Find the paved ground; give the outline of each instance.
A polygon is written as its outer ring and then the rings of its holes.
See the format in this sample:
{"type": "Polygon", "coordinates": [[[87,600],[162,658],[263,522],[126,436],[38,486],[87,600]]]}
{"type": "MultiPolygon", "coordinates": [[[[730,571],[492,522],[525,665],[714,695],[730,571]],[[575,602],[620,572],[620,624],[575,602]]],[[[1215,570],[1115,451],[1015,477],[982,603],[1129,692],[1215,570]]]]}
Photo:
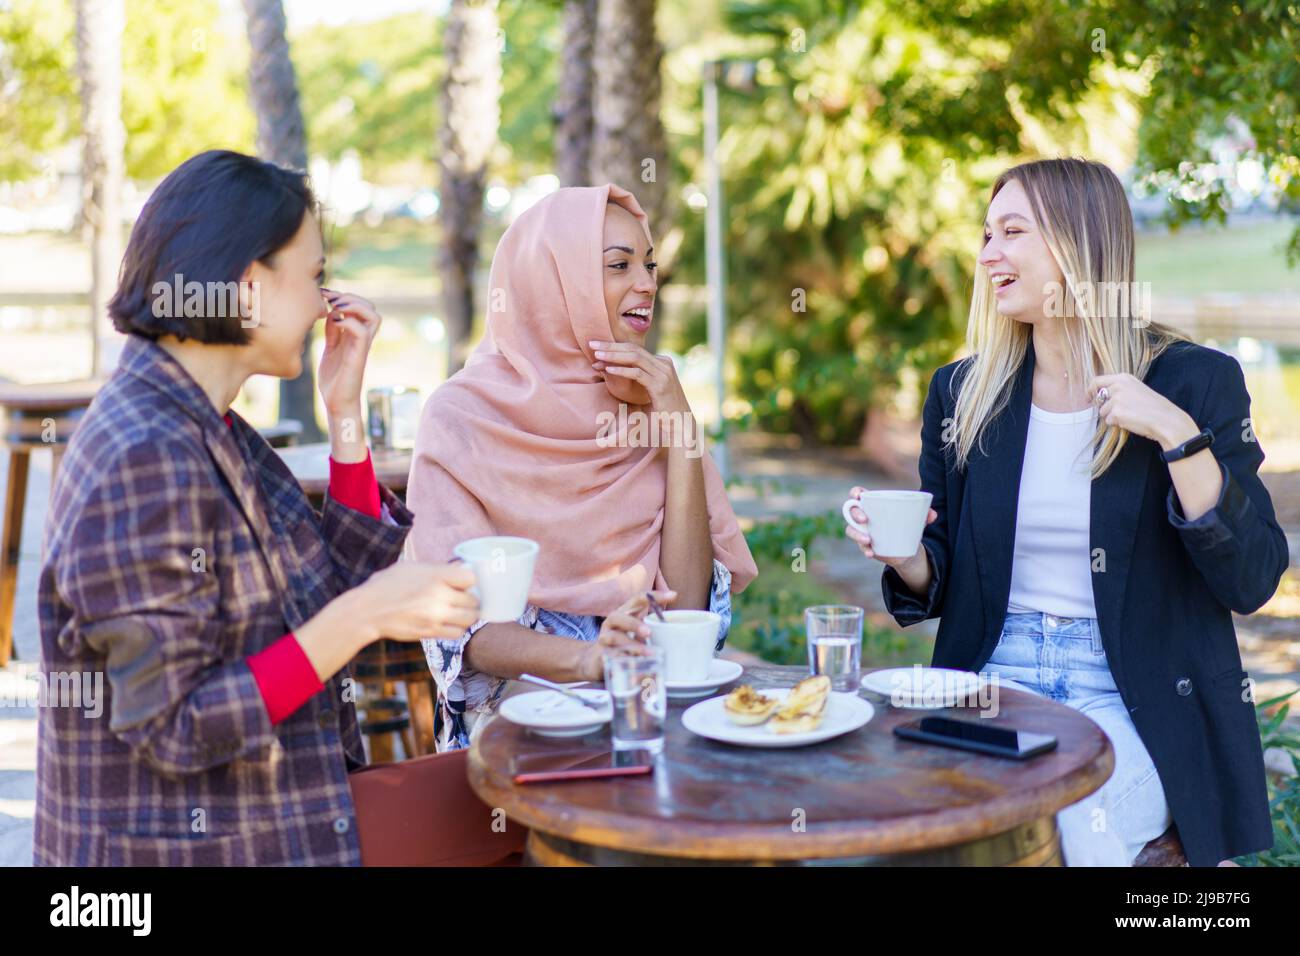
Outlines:
{"type": "MultiPolygon", "coordinates": [[[[878,486],[887,481],[868,466],[863,455],[853,450],[803,451],[771,442],[758,447],[750,443],[735,454],[735,472],[743,478],[776,481],[780,486],[760,493],[751,487],[736,487],[731,494],[741,517],[758,517],[780,513],[815,514],[838,506],[852,485],[878,486]]],[[[1268,477],[1269,485],[1280,498],[1278,512],[1292,534],[1292,569],[1277,596],[1259,614],[1235,620],[1247,669],[1257,678],[1260,700],[1300,686],[1300,532],[1300,482],[1287,475],[1268,477]]],[[[0,866],[30,864],[34,799],[36,716],[32,709],[0,705],[0,866]]],[[[49,485],[48,454],[35,454],[30,474],[15,626],[17,660],[0,673],[0,703],[15,696],[4,691],[20,682],[39,656],[35,593],[49,485]]],[[[878,564],[863,561],[851,541],[840,538],[819,544],[809,570],[849,601],[864,606],[877,624],[895,626],[881,605],[878,564]]],[[[0,490],[7,474],[7,455],[0,449],[0,490]]],[[[934,621],[919,626],[933,633],[934,621]]]]}

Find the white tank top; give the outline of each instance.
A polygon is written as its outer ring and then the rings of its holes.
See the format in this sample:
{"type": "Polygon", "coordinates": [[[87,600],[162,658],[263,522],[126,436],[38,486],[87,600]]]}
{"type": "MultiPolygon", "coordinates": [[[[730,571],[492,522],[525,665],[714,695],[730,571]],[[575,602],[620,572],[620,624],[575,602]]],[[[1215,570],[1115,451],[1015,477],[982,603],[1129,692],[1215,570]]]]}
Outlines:
{"type": "Polygon", "coordinates": [[[1092,452],[1090,440],[1096,425],[1095,408],[1065,413],[1050,412],[1032,404],[1019,495],[1008,612],[1040,612],[1062,617],[1095,617],[1089,538],[1092,452]]]}

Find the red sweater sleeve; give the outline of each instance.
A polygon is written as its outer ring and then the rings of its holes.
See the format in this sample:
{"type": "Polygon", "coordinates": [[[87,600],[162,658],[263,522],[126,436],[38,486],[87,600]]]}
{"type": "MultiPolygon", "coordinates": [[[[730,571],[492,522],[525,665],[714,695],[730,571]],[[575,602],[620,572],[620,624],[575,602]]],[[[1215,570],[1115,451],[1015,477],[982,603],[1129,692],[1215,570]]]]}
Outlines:
{"type": "MultiPolygon", "coordinates": [[[[324,687],[294,635],[290,632],[262,651],[250,656],[246,660],[256,682],[273,725],[282,722],[324,687]]],[[[368,453],[366,461],[350,465],[341,465],[330,459],[331,472],[330,491],[342,504],[380,517],[380,503],[377,483],[368,453]],[[370,500],[362,490],[367,476],[373,492],[373,511],[366,510],[370,500]],[[343,491],[334,494],[341,486],[343,491]]],[[[228,412],[223,417],[227,424],[233,427],[233,421],[228,412]]]]}
{"type": "Polygon", "coordinates": [[[340,463],[330,458],[329,495],[341,504],[376,519],[381,517],[381,498],[372,460],[368,450],[365,460],[357,463],[340,463]]]}
{"type": "Polygon", "coordinates": [[[278,724],[287,718],[324,687],[294,635],[290,632],[265,649],[247,658],[247,662],[261,693],[272,724],[278,724]]]}
{"type": "MultiPolygon", "coordinates": [[[[331,457],[329,461],[330,469],[329,494],[339,503],[376,519],[381,518],[381,500],[378,485],[369,451],[367,449],[367,458],[361,462],[346,464],[337,462],[331,457]]],[[[227,424],[233,427],[233,419],[227,412],[223,417],[227,424]]]]}

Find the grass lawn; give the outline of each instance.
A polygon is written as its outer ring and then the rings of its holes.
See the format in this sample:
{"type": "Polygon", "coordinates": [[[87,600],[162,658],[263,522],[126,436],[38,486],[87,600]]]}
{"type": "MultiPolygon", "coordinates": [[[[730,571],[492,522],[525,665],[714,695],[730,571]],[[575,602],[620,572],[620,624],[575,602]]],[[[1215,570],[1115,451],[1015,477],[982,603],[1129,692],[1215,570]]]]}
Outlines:
{"type": "MultiPolygon", "coordinates": [[[[1158,294],[1185,296],[1221,292],[1269,294],[1300,291],[1300,268],[1289,269],[1283,251],[1297,222],[1279,219],[1237,223],[1230,226],[1186,226],[1177,232],[1139,233],[1137,240],[1137,262],[1139,279],[1152,282],[1158,294]]],[[[332,249],[335,274],[341,279],[428,279],[437,253],[438,226],[402,218],[371,227],[358,221],[346,227],[327,227],[327,245],[332,249]]],[[[494,231],[483,244],[483,267],[490,265],[494,231]]]]}
{"type": "Polygon", "coordinates": [[[1227,227],[1212,225],[1182,228],[1179,232],[1138,234],[1136,255],[1138,280],[1151,282],[1155,296],[1183,297],[1209,293],[1233,292],[1257,294],[1300,293],[1300,268],[1287,268],[1284,248],[1298,222],[1278,219],[1237,224],[1227,227]]]}

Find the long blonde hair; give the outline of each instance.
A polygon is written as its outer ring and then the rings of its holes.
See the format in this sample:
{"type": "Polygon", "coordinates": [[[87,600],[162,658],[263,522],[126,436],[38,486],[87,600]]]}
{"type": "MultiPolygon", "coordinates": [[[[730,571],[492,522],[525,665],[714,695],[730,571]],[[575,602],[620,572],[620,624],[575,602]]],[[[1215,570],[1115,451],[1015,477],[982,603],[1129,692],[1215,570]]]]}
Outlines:
{"type": "MultiPolygon", "coordinates": [[[[1152,362],[1172,343],[1188,339],[1182,332],[1151,320],[1134,307],[1135,273],[1135,246],[1132,214],[1120,180],[1102,163],[1074,158],[1033,161],[1006,170],[994,183],[989,203],[1009,181],[1017,181],[1024,188],[1047,245],[1065,277],[1061,321],[1066,344],[1068,374],[1075,382],[1085,382],[1095,375],[1127,373],[1143,380],[1152,362]]],[[[976,447],[982,452],[985,427],[1007,406],[1012,385],[1024,361],[1032,326],[997,314],[987,268],[977,263],[967,331],[969,355],[952,379],[954,389],[960,381],[951,434],[959,468],[964,468],[976,447]]],[[[1101,475],[1116,460],[1129,436],[1127,430],[1099,422],[1093,440],[1092,478],[1101,475]]]]}

